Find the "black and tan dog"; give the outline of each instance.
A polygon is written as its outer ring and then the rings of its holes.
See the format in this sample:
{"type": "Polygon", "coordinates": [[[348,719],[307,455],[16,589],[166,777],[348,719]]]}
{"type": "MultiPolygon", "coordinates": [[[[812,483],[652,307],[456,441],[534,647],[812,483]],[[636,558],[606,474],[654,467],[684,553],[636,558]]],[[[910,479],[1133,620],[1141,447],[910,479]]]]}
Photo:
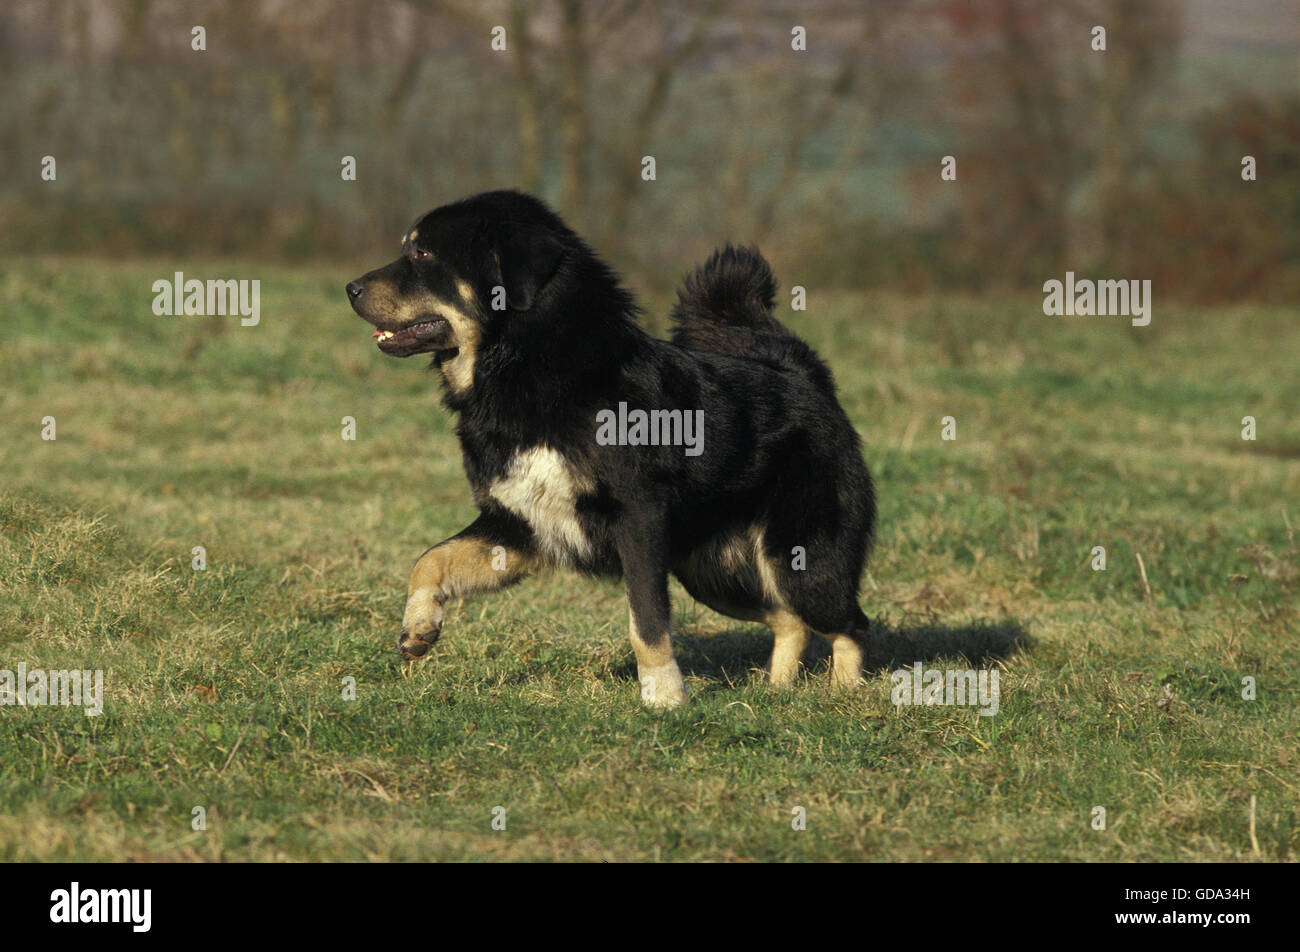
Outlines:
{"type": "Polygon", "coordinates": [[[500,190],[444,206],[420,218],[403,240],[401,258],[346,285],[352,308],[376,329],[379,350],[396,357],[430,352],[444,380],[446,406],[458,417],[457,432],[479,516],[464,531],[424,552],[413,569],[398,648],[405,660],[423,656],[440,635],[446,599],[500,589],[547,565],[624,577],[643,700],[656,707],[684,702],[685,686],[671,647],[668,578],[673,573],[696,600],[737,619],[766,622],[776,635],[768,676],[779,685],[794,680],[811,630],[825,635],[833,645],[832,685],[858,684],[868,623],[856,599],[875,520],[873,489],[855,432],[836,398],[831,373],[813,350],[772,316],[776,282],[765,260],[754,250],[726,247],[686,281],[673,315],[677,326],[669,342],[653,338],[639,327],[634,302],[608,267],[540,200],[500,190]]]}

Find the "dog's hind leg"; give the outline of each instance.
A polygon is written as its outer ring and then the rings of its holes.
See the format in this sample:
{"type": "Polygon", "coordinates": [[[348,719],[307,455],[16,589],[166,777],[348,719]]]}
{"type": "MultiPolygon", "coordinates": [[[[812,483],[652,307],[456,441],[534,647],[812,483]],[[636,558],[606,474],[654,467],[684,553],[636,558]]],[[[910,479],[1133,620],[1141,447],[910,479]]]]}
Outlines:
{"type": "Polygon", "coordinates": [[[778,609],[766,616],[765,621],[775,634],[774,646],[767,674],[772,685],[790,686],[796,679],[803,654],[809,640],[809,629],[797,615],[784,609],[778,609]]]}
{"type": "Polygon", "coordinates": [[[831,686],[833,690],[856,690],[863,682],[863,652],[869,628],[869,620],[860,610],[855,610],[854,619],[845,632],[828,635],[832,648],[831,686]]]}
{"type": "Polygon", "coordinates": [[[862,563],[861,552],[851,553],[847,562],[834,558],[816,558],[816,554],[828,551],[837,556],[842,546],[810,542],[806,531],[802,537],[788,533],[783,536],[757,535],[757,564],[764,590],[778,607],[766,620],[778,637],[773,655],[772,680],[777,684],[777,660],[791,668],[789,678],[794,677],[798,659],[786,660],[796,645],[793,635],[786,635],[787,649],[782,650],[782,629],[777,627],[778,620],[788,632],[792,626],[777,617],[782,611],[794,615],[804,628],[822,634],[832,645],[831,687],[837,690],[852,690],[862,683],[862,669],[869,622],[857,603],[857,579],[862,563]],[[786,563],[781,555],[796,546],[805,546],[810,555],[808,569],[795,569],[786,563]]]}
{"type": "Polygon", "coordinates": [[[421,658],[440,637],[446,599],[498,590],[520,581],[538,566],[528,531],[507,517],[486,513],[459,534],[427,550],[417,561],[411,573],[402,627],[397,643],[399,653],[405,661],[421,658]]]}

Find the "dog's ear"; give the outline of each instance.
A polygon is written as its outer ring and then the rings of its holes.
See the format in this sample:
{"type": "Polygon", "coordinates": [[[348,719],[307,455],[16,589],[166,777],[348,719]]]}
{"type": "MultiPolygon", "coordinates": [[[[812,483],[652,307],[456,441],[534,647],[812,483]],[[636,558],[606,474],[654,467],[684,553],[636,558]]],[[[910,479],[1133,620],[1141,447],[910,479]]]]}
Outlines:
{"type": "Polygon", "coordinates": [[[554,276],[562,260],[564,248],[560,241],[543,229],[527,228],[512,233],[502,239],[494,255],[497,266],[500,285],[505,289],[507,307],[512,310],[527,311],[532,308],[538,295],[554,276]]]}

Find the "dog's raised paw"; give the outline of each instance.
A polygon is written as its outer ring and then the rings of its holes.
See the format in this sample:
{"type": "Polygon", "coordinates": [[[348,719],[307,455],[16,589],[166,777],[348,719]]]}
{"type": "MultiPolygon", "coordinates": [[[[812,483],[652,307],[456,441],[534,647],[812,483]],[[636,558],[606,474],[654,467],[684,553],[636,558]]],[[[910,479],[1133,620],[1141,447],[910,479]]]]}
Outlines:
{"type": "Polygon", "coordinates": [[[400,657],[405,661],[418,660],[424,656],[438,639],[440,631],[435,629],[422,637],[413,635],[403,630],[399,635],[397,641],[397,647],[400,657]]]}

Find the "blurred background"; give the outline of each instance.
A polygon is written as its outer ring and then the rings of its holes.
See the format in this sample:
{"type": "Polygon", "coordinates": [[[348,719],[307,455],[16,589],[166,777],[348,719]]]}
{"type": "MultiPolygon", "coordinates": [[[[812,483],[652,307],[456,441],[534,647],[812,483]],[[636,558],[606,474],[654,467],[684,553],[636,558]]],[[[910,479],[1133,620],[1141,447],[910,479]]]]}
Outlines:
{"type": "Polygon", "coordinates": [[[419,212],[480,189],[513,186],[540,194],[644,289],[664,288],[723,239],[758,242],[789,283],[920,290],[1033,288],[1064,271],[1152,279],[1162,300],[1291,302],[1300,299],[1300,8],[1296,0],[1042,0],[888,0],[849,2],[570,0],[376,0],[367,3],[294,0],[6,0],[0,8],[0,123],[6,131],[0,197],[0,250],[38,253],[341,260],[369,266],[396,249],[396,238],[419,212]],[[1241,159],[1249,153],[1258,162],[1258,181],[1242,182],[1241,159]],[[957,158],[957,182],[940,180],[944,155],[957,158]],[[57,181],[39,177],[44,155],[57,157],[57,181]],[[357,181],[341,180],[341,157],[356,157],[357,181]],[[1091,28],[1107,28],[1107,50],[1092,51],[1091,28]],[[791,50],[793,26],[806,28],[807,52],[791,50]],[[206,29],[206,52],[190,50],[194,25],[206,29]],[[656,157],[656,181],[640,177],[645,154],[656,157]],[[505,27],[506,52],[491,49],[496,26],[505,27]]]}

